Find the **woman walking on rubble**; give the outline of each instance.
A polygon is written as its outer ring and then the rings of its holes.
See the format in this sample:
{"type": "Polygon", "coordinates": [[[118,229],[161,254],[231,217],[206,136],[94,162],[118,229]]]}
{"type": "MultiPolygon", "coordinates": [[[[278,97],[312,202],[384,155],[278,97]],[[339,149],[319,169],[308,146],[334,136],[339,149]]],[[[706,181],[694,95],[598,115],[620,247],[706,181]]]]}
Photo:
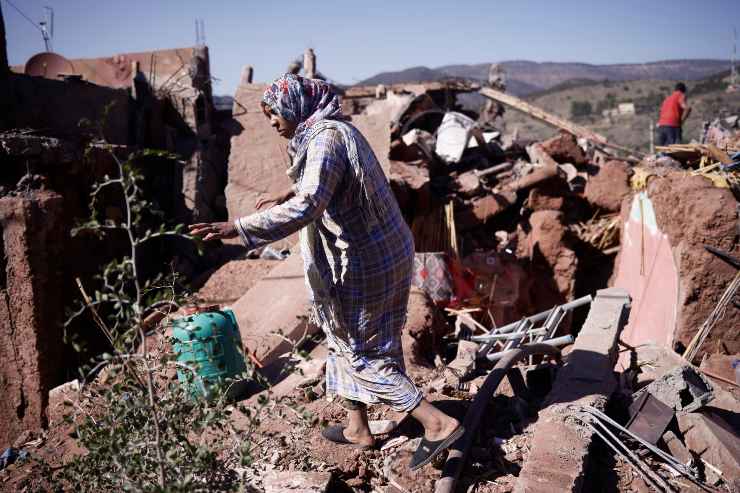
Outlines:
{"type": "Polygon", "coordinates": [[[349,425],[326,427],[321,434],[330,441],[368,448],[376,444],[368,425],[366,404],[385,404],[397,411],[409,413],[425,427],[425,435],[411,462],[412,470],[421,467],[454,442],[463,432],[462,425],[427,402],[404,371],[400,333],[405,323],[414,251],[413,240],[382,170],[367,141],[342,115],[339,99],[325,82],[287,74],[274,81],[263,96],[262,109],[279,135],[288,139],[292,165],[287,171],[295,184],[292,191],[258,203],[276,202],[272,208],[238,219],[233,223],[192,224],[191,233],[209,239],[233,238],[238,235],[250,250],[284,238],[300,229],[300,244],[312,306],[311,320],[323,328],[330,350],[326,366],[326,387],[329,398],[339,397],[349,416],[349,425]]]}

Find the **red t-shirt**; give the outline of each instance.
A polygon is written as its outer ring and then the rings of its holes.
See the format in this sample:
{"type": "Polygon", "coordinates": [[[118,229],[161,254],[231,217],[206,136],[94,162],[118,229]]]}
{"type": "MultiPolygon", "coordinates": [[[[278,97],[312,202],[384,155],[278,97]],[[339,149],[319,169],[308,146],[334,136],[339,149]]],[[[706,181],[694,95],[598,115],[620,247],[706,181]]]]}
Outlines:
{"type": "Polygon", "coordinates": [[[663,101],[660,112],[660,117],[658,123],[659,126],[664,126],[681,127],[682,107],[685,103],[684,94],[680,91],[676,90],[663,101]]]}

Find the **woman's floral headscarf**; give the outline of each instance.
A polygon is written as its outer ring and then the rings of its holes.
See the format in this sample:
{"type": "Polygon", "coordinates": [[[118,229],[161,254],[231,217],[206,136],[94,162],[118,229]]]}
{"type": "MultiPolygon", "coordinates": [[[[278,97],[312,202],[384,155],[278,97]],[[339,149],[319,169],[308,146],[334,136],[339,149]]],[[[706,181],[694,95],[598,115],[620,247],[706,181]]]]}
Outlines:
{"type": "Polygon", "coordinates": [[[323,120],[344,120],[339,99],[332,89],[330,85],[323,81],[315,79],[309,79],[293,74],[285,74],[276,80],[272,84],[264,93],[262,103],[287,120],[297,124],[295,135],[291,140],[290,147],[296,150],[302,148],[309,129],[317,122],[323,120]]]}

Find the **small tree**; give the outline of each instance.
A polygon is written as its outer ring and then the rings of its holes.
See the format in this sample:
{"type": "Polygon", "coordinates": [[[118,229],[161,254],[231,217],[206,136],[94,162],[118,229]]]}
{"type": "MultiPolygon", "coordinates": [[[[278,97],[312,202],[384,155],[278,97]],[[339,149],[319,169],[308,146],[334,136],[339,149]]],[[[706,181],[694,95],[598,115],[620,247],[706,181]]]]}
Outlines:
{"type": "MultiPolygon", "coordinates": [[[[128,242],[128,254],[107,264],[99,277],[100,288],[89,297],[78,280],[84,301],[64,325],[88,311],[109,342],[112,351],[92,361],[90,367],[81,370],[81,386],[79,402],[73,406],[66,419],[75,425],[76,436],[87,452],[75,458],[58,472],[52,481],[89,491],[133,490],[156,491],[233,490],[238,479],[234,466],[249,464],[249,441],[241,441],[229,418],[232,408],[226,405],[225,389],[215,389],[212,401],[194,400],[174,378],[176,362],[162,328],[153,335],[145,333],[151,328],[149,320],[164,317],[153,315],[164,306],[178,306],[181,298],[171,277],[161,276],[143,281],[140,271],[140,252],[143,244],[156,238],[169,237],[192,238],[182,233],[182,224],[172,228],[147,229],[142,224],[142,219],[153,207],[142,195],[141,184],[143,177],[135,162],[142,157],[176,158],[163,151],[145,150],[133,153],[123,160],[108,146],[117,168],[117,176],[107,176],[93,187],[91,195],[91,219],[72,232],[89,231],[101,234],[111,231],[122,231],[128,242]],[[101,218],[98,205],[104,195],[121,199],[122,217],[117,220],[101,218]]],[[[238,410],[248,417],[255,415],[239,404],[238,410]]]]}

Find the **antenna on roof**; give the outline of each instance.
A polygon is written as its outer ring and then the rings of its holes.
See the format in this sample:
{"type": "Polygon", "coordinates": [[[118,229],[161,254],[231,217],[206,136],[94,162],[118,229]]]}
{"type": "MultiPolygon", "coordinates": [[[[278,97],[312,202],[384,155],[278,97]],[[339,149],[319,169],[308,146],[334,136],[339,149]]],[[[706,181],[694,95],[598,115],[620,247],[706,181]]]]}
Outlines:
{"type": "Polygon", "coordinates": [[[44,40],[46,52],[51,52],[52,50],[51,40],[53,39],[54,23],[54,12],[52,8],[48,6],[44,6],[45,13],[44,20],[39,22],[39,25],[41,29],[42,36],[44,40]]]}
{"type": "Polygon", "coordinates": [[[205,33],[205,25],[203,19],[195,19],[196,37],[196,46],[200,47],[205,46],[206,42],[205,33]]]}

